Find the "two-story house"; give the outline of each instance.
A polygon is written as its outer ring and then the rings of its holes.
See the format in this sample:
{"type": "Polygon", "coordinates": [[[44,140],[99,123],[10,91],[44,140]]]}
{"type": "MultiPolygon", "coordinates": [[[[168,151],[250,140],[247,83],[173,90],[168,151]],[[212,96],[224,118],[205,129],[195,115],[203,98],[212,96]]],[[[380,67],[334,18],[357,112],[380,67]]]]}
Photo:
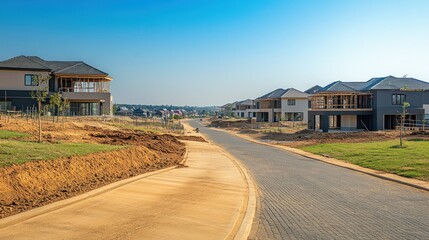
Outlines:
{"type": "Polygon", "coordinates": [[[385,77],[373,78],[365,82],[345,82],[337,81],[330,84],[311,96],[311,107],[309,112],[308,129],[321,129],[326,133],[329,129],[352,130],[362,129],[373,130],[382,130],[395,129],[400,122],[400,117],[402,110],[403,103],[407,101],[410,105],[407,109],[407,114],[406,118],[408,122],[417,124],[423,120],[428,113],[429,107],[429,83],[413,78],[398,78],[391,76],[385,77]]]}
{"type": "MultiPolygon", "coordinates": [[[[110,85],[111,79],[108,74],[93,67],[81,61],[47,61],[35,56],[19,56],[0,62],[0,111],[10,110],[25,111],[31,108],[37,107],[36,101],[31,96],[31,92],[35,90],[36,84],[33,80],[34,75],[40,75],[49,77],[48,89],[50,94],[60,92],[64,98],[70,102],[69,115],[100,115],[104,114],[109,115],[112,113],[112,97],[110,91],[110,85]]],[[[49,94],[46,103],[49,104],[49,94]]]]}
{"type": "Polygon", "coordinates": [[[254,111],[255,107],[255,105],[254,101],[255,100],[249,99],[246,100],[233,103],[235,106],[234,105],[233,115],[234,117],[247,118],[251,118],[256,117],[256,115],[254,111]]]}
{"type": "Polygon", "coordinates": [[[267,122],[290,121],[307,121],[308,109],[308,94],[292,88],[285,89],[279,88],[256,99],[255,100],[255,104],[256,120],[259,122],[267,122]]]}
{"type": "Polygon", "coordinates": [[[307,122],[308,118],[309,103],[309,94],[305,93],[293,88],[290,88],[285,90],[285,91],[281,97],[281,109],[282,119],[280,120],[288,121],[307,122]]]}
{"type": "Polygon", "coordinates": [[[286,90],[279,88],[262,96],[255,99],[255,105],[256,121],[261,122],[277,122],[281,120],[281,98],[283,94],[284,94],[286,90]]]}

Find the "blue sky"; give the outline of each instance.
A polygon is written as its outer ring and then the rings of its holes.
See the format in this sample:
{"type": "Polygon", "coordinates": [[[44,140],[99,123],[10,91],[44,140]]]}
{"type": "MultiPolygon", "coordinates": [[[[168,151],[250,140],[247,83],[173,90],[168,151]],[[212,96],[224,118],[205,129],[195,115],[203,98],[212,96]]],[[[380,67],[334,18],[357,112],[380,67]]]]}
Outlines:
{"type": "Polygon", "coordinates": [[[352,81],[365,81],[372,77],[391,75],[398,76],[406,75],[429,82],[429,1],[406,0],[292,1],[250,0],[128,1],[15,1],[3,0],[0,10],[0,60],[19,55],[36,55],[48,60],[82,60],[110,74],[114,79],[111,85],[115,103],[126,103],[190,105],[220,105],[227,102],[257,97],[277,88],[295,88],[304,90],[316,84],[325,85],[335,80],[352,81]]]}

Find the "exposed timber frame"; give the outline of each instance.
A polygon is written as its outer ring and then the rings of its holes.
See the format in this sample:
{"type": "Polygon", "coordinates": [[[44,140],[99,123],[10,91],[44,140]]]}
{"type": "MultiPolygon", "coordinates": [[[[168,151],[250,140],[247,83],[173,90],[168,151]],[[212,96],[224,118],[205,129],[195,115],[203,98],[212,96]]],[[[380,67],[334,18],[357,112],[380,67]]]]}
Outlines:
{"type": "Polygon", "coordinates": [[[58,85],[58,90],[61,92],[110,92],[110,84],[111,78],[104,76],[85,76],[61,75],[55,77],[56,81],[58,85]]]}
{"type": "Polygon", "coordinates": [[[314,95],[310,97],[311,101],[311,109],[314,110],[372,110],[372,93],[362,92],[325,92],[314,95]]]}

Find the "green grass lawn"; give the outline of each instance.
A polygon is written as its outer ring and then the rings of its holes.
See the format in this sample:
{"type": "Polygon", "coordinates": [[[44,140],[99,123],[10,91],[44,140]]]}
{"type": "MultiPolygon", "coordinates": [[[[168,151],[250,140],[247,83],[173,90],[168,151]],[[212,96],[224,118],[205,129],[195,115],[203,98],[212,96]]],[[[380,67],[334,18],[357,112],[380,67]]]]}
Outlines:
{"type": "Polygon", "coordinates": [[[5,130],[0,130],[0,139],[12,139],[23,138],[29,136],[29,134],[17,132],[5,130]]]}
{"type": "Polygon", "coordinates": [[[310,152],[321,155],[325,154],[331,157],[364,167],[396,174],[406,177],[419,179],[429,181],[429,141],[416,140],[405,141],[404,144],[407,148],[398,148],[399,140],[391,140],[391,141],[356,143],[345,143],[323,144],[302,147],[301,149],[310,152]]]}
{"type": "Polygon", "coordinates": [[[28,161],[39,160],[48,160],[76,155],[84,155],[97,152],[111,151],[124,147],[122,146],[118,146],[102,144],[74,143],[39,143],[26,141],[4,140],[0,140],[0,167],[8,166],[15,163],[20,164],[28,161]]]}

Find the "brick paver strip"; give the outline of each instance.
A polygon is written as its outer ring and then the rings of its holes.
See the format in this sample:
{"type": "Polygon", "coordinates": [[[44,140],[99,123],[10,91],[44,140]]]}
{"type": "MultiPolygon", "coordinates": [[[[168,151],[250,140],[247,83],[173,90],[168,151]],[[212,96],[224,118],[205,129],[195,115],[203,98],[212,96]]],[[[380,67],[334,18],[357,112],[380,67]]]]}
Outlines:
{"type": "Polygon", "coordinates": [[[195,123],[190,123],[198,127],[215,143],[219,145],[242,162],[252,174],[259,188],[260,207],[259,214],[254,221],[253,235],[249,239],[429,239],[429,196],[427,192],[393,182],[387,181],[354,171],[324,163],[272,147],[249,142],[224,132],[203,128],[195,123]]]}

